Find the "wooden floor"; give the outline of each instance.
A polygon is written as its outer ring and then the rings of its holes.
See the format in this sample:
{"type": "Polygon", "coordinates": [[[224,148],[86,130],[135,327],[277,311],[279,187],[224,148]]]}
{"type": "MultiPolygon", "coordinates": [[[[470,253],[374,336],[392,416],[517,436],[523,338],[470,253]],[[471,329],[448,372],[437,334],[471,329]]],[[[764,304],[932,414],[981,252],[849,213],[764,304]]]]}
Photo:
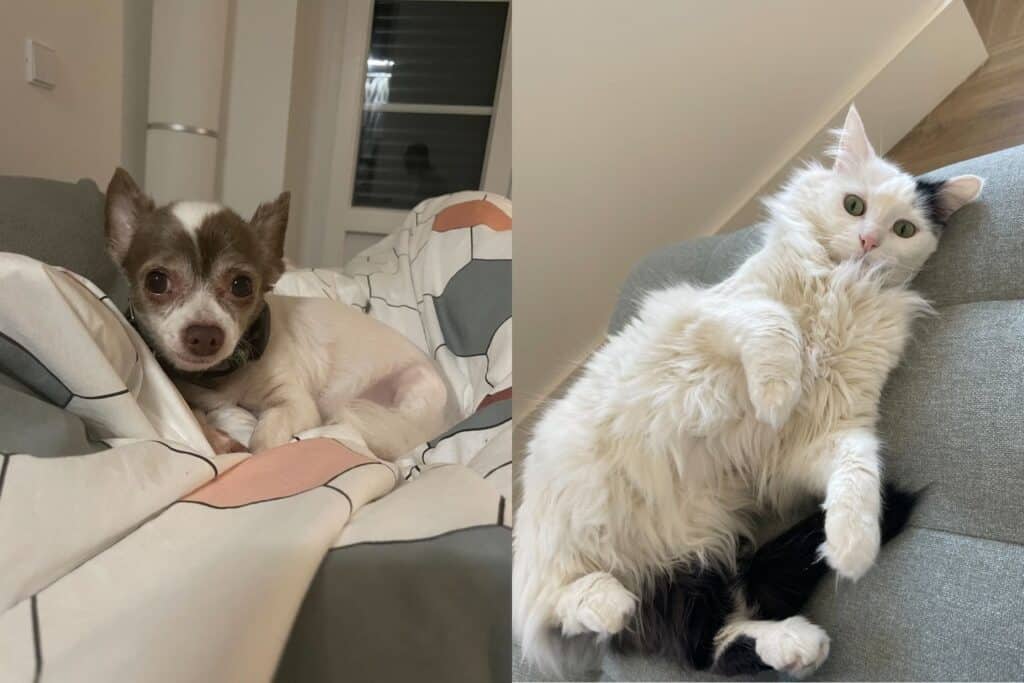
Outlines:
{"type": "Polygon", "coordinates": [[[917,174],[951,163],[1024,143],[1024,0],[964,0],[990,56],[988,61],[983,65],[941,103],[887,154],[910,172],[917,174]]]}

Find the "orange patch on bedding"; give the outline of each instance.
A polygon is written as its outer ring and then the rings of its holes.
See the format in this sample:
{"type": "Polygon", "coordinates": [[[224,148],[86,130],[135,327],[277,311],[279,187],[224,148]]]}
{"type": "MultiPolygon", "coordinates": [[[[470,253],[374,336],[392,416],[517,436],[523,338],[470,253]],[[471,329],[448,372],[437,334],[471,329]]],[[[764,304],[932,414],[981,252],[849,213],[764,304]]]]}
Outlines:
{"type": "Polygon", "coordinates": [[[510,387],[494,394],[490,394],[484,397],[478,406],[478,411],[491,404],[501,401],[511,399],[513,396],[512,387],[510,387]]]}
{"type": "Polygon", "coordinates": [[[434,218],[433,231],[442,232],[455,229],[472,227],[478,225],[485,225],[496,231],[506,231],[511,229],[512,225],[511,217],[492,203],[482,200],[473,200],[450,206],[438,213],[434,218]]]}
{"type": "Polygon", "coordinates": [[[233,507],[290,496],[320,487],[353,467],[377,461],[353,451],[331,439],[318,438],[283,445],[254,455],[203,487],[198,489],[183,500],[218,507],[233,507]]]}

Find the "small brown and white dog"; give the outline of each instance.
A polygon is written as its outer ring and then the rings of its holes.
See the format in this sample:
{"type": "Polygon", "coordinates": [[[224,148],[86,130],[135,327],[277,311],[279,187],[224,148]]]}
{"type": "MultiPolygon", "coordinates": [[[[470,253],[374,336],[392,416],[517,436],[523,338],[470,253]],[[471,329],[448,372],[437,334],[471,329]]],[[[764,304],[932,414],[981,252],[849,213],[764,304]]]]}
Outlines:
{"type": "Polygon", "coordinates": [[[349,305],[329,299],[279,296],[269,293],[284,270],[283,248],[289,210],[289,193],[259,207],[249,222],[217,203],[181,201],[158,207],[120,167],[108,185],[106,203],[106,235],[109,254],[125,273],[130,284],[130,318],[179,387],[217,452],[244,450],[209,417],[239,405],[258,417],[248,448],[254,453],[287,442],[297,433],[326,424],[343,424],[355,430],[378,458],[393,459],[443,430],[448,392],[444,381],[429,359],[404,336],[349,305]]]}

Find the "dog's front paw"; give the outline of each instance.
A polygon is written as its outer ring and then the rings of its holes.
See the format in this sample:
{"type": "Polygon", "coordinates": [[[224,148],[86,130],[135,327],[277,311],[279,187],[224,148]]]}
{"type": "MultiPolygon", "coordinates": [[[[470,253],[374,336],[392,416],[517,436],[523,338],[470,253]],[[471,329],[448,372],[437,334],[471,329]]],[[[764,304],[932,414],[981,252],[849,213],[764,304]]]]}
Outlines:
{"type": "Polygon", "coordinates": [[[208,441],[216,454],[221,454],[241,452],[246,452],[246,447],[225,432],[209,425],[203,425],[203,432],[208,441]]]}
{"type": "Polygon", "coordinates": [[[855,581],[862,577],[875,562],[880,549],[880,523],[877,514],[861,512],[845,506],[835,506],[826,511],[825,528],[826,541],[818,550],[828,563],[841,577],[855,581]]]}
{"type": "Polygon", "coordinates": [[[251,452],[257,453],[267,449],[282,445],[289,442],[298,430],[291,422],[283,411],[272,409],[263,413],[258,420],[250,442],[251,452]]]}

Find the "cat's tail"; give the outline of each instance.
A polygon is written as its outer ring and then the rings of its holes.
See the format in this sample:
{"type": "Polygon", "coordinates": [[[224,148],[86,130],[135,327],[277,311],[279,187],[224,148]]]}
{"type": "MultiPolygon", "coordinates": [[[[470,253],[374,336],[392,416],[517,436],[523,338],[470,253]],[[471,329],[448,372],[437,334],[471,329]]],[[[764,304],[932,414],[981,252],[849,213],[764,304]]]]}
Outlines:
{"type": "MultiPolygon", "coordinates": [[[[760,619],[780,620],[798,614],[811,595],[817,584],[830,568],[821,560],[819,549],[825,540],[825,512],[820,511],[801,521],[774,539],[761,546],[742,567],[739,582],[748,601],[757,605],[760,619]]],[[[908,492],[888,483],[884,485],[881,525],[881,538],[883,545],[900,533],[905,527],[922,491],[908,492]]]]}
{"type": "MultiPolygon", "coordinates": [[[[758,619],[783,620],[798,614],[829,568],[818,552],[825,539],[825,513],[819,512],[802,520],[774,539],[762,545],[752,556],[741,562],[738,574],[716,567],[695,568],[679,567],[660,577],[641,600],[633,627],[612,643],[621,651],[654,653],[671,658],[685,668],[704,669],[711,665],[714,655],[714,638],[737,607],[737,596],[758,619]]],[[[884,487],[881,526],[882,543],[888,542],[903,530],[921,491],[910,493],[888,484],[884,487]]]]}

